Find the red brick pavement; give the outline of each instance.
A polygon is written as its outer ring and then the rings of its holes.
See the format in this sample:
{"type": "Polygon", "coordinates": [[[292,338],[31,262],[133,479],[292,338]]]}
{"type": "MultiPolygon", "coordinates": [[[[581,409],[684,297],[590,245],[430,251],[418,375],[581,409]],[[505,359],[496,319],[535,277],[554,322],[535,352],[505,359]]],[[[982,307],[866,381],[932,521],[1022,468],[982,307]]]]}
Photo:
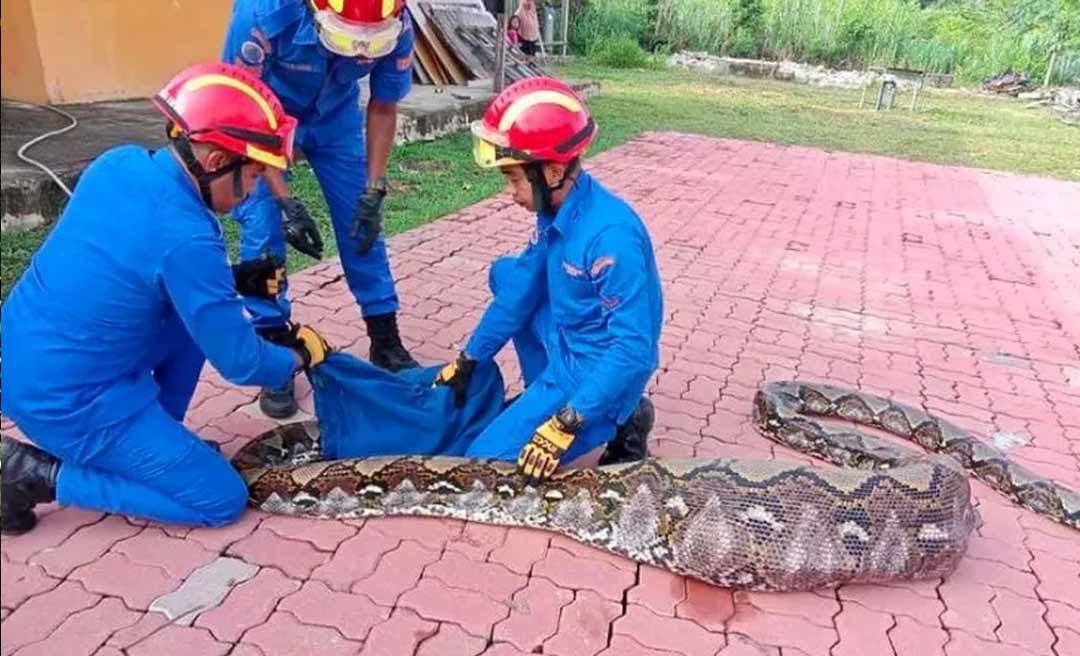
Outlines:
{"type": "MultiPolygon", "coordinates": [[[[705,655],[774,654],[1052,655],[1080,654],[1080,541],[1077,534],[1014,506],[977,481],[972,487],[985,521],[958,571],[947,580],[788,594],[733,593],[632,563],[546,533],[431,519],[300,522],[250,512],[235,526],[217,530],[160,527],[73,509],[52,509],[32,535],[2,541],[2,654],[12,654],[415,654],[705,655]],[[242,559],[260,568],[214,608],[175,626],[148,605],[220,554],[242,559]]],[[[1011,447],[1011,455],[1038,471],[1080,488],[1080,185],[815,149],[649,133],[590,162],[598,177],[636,204],[653,233],[667,293],[662,365],[651,387],[659,418],[652,450],[659,455],[803,457],[764,440],[747,422],[755,386],[774,378],[824,379],[924,405],[1011,447]]],[[[468,335],[487,297],[486,268],[491,258],[517,248],[528,236],[530,220],[500,195],[391,240],[407,340],[425,361],[445,360],[468,335]]],[[[363,325],[334,263],[323,263],[293,278],[298,319],[315,323],[339,345],[364,353],[363,325]]],[[[254,390],[233,388],[208,368],[188,422],[232,451],[270,423],[236,410],[254,400],[254,390]]],[[[510,379],[518,376],[509,351],[500,357],[510,379]]],[[[309,411],[311,389],[300,385],[309,411]]]]}

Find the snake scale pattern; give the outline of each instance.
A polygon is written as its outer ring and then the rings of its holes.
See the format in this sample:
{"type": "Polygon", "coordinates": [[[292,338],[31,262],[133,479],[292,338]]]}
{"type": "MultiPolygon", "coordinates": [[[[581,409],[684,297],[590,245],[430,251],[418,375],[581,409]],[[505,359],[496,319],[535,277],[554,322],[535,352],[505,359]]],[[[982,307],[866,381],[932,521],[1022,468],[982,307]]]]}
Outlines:
{"type": "Polygon", "coordinates": [[[1021,506],[1080,530],[1080,495],[1021,467],[996,449],[949,422],[879,396],[812,383],[783,381],[765,384],[754,396],[753,415],[757,429],[772,440],[840,466],[816,467],[793,462],[741,459],[650,459],[632,464],[564,470],[536,488],[525,485],[512,463],[433,456],[402,456],[320,461],[318,425],[314,422],[292,423],[266,432],[239,451],[232,461],[248,481],[251,505],[271,513],[332,518],[414,515],[447,517],[492,524],[531,527],[556,532],[622,556],[724,587],[781,592],[847,584],[945,577],[956,567],[980,518],[971,501],[967,469],[1021,506]],[[815,420],[820,417],[844,420],[880,429],[917,443],[932,453],[918,453],[857,431],[830,429],[815,420]]]}

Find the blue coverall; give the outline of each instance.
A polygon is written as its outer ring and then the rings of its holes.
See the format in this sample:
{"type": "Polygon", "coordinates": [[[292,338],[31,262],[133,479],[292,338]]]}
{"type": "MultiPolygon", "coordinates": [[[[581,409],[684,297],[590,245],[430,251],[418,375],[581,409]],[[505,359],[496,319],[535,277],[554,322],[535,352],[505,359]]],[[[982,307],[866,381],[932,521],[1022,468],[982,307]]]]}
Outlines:
{"type": "Polygon", "coordinates": [[[295,353],[257,337],[233,285],[222,228],[171,151],[122,146],[104,153],[85,170],[66,209],[2,306],[3,410],[33,442],[62,460],[57,482],[57,501],[64,504],[181,524],[218,525],[233,521],[245,508],[248,491],[228,461],[181,424],[206,359],[233,384],[283,386],[295,372],[295,353]]]}
{"type": "MultiPolygon", "coordinates": [[[[359,79],[370,74],[370,93],[375,99],[389,103],[401,101],[411,89],[414,34],[407,12],[404,17],[404,29],[394,50],[387,56],[369,62],[335,55],[321,46],[307,0],[237,0],[223,51],[223,60],[255,70],[279,97],[287,113],[300,121],[295,143],[309,161],[328,205],[346,281],[366,317],[396,312],[399,305],[390,268],[384,239],[380,236],[363,256],[354,251],[364,235],[349,237],[358,203],[366,186],[367,173],[364,122],[359,102],[359,79]]],[[[255,259],[264,254],[286,256],[281,213],[266,183],[261,180],[254,193],[232,213],[241,226],[241,260],[255,259]]],[[[257,327],[272,328],[283,325],[292,312],[285,283],[276,301],[253,298],[244,299],[257,327]]]]}
{"type": "Polygon", "coordinates": [[[583,171],[554,217],[538,215],[535,236],[520,255],[498,259],[488,274],[494,297],[465,349],[467,355],[482,362],[490,359],[512,338],[526,387],[522,395],[502,413],[469,445],[466,456],[514,460],[537,428],[568,404],[584,418],[583,426],[562,460],[567,463],[613,438],[617,426],[627,420],[637,406],[659,361],[659,339],[663,321],[662,288],[647,228],[632,208],[583,171]]]}

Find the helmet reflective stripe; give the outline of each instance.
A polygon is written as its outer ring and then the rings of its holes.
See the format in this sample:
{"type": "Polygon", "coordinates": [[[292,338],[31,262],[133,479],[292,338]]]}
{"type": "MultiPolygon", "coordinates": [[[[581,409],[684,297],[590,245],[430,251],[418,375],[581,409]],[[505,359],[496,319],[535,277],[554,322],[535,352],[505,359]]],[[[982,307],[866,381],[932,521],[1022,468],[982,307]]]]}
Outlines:
{"type": "Polygon", "coordinates": [[[499,130],[503,132],[508,131],[515,123],[521,114],[535,105],[543,103],[550,103],[559,105],[572,112],[579,112],[583,109],[577,100],[561,92],[549,90],[541,90],[523,96],[512,103],[506,110],[499,123],[499,130]]]}
{"type": "Polygon", "coordinates": [[[383,0],[381,13],[384,18],[392,14],[394,10],[395,6],[395,0],[383,0]]]}
{"type": "Polygon", "coordinates": [[[277,119],[268,102],[251,87],[240,81],[223,75],[211,74],[193,78],[184,84],[184,90],[193,92],[210,85],[222,85],[237,89],[252,99],[264,113],[271,129],[276,130],[278,126],[277,119]]]}
{"type": "Polygon", "coordinates": [[[246,156],[251,159],[276,168],[283,170],[287,168],[287,161],[285,157],[281,155],[277,155],[252,145],[248,144],[246,147],[246,156]]]}
{"type": "Polygon", "coordinates": [[[345,0],[328,0],[328,4],[331,9],[339,14],[343,9],[345,0]]]}

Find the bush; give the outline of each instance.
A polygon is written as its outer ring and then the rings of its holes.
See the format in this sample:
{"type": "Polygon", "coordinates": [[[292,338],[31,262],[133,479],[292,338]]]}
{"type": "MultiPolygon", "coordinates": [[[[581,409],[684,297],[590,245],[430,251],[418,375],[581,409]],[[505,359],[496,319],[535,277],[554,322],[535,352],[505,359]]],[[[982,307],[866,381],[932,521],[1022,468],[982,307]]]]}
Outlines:
{"type": "Polygon", "coordinates": [[[972,83],[1008,69],[1023,70],[1040,80],[1047,70],[1052,52],[1058,52],[1052,82],[1072,83],[1080,68],[1080,0],[788,0],[572,0],[570,47],[577,53],[587,55],[602,44],[606,51],[612,39],[632,40],[650,52],[660,48],[671,50],[702,50],[722,55],[796,60],[835,66],[903,66],[953,74],[972,83]]]}
{"type": "Polygon", "coordinates": [[[588,0],[579,12],[571,14],[570,47],[575,53],[588,56],[596,48],[616,38],[625,37],[641,45],[649,42],[651,31],[650,13],[652,9],[650,0],[588,0]]]}
{"type": "Polygon", "coordinates": [[[658,65],[650,55],[644,51],[638,42],[630,36],[624,35],[615,37],[606,37],[592,47],[588,57],[591,62],[600,65],[615,68],[650,68],[658,65]]]}

